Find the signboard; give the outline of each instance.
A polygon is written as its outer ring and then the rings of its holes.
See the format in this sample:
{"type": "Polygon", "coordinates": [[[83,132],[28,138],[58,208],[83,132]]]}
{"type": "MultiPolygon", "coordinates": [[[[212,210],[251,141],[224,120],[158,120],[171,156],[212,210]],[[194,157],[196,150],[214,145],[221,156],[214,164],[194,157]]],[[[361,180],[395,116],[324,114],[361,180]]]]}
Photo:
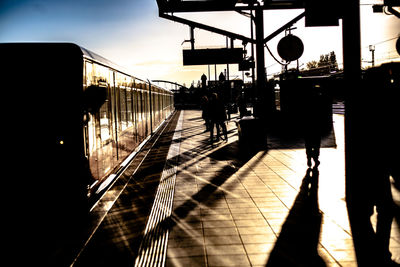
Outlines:
{"type": "Polygon", "coordinates": [[[251,68],[255,68],[255,63],[254,61],[244,60],[243,61],[239,63],[239,71],[247,71],[251,69],[251,68]]]}
{"type": "Polygon", "coordinates": [[[341,5],[340,1],[335,3],[331,3],[330,1],[312,0],[305,0],[305,23],[306,27],[331,26],[339,26],[340,10],[341,5]]]}
{"type": "Polygon", "coordinates": [[[220,64],[232,64],[239,63],[243,61],[243,48],[222,48],[220,49],[203,49],[183,50],[183,65],[199,65],[220,64]]]}

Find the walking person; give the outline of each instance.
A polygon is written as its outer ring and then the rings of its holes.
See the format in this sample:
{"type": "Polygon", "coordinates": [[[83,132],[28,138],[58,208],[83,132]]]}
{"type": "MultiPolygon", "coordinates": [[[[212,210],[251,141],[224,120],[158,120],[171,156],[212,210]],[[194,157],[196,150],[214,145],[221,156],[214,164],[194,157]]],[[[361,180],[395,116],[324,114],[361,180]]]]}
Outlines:
{"type": "Polygon", "coordinates": [[[216,128],[217,132],[216,141],[219,141],[221,133],[220,132],[220,127],[225,137],[225,141],[228,141],[227,133],[227,129],[225,123],[227,119],[226,111],[223,103],[218,96],[217,93],[213,93],[210,98],[210,119],[211,123],[210,124],[210,140],[212,144],[214,141],[214,125],[216,128]]]}
{"type": "Polygon", "coordinates": [[[202,111],[202,117],[205,122],[206,128],[205,132],[210,130],[210,114],[209,107],[210,105],[209,100],[205,94],[201,99],[200,103],[202,111]]]}
{"type": "Polygon", "coordinates": [[[328,100],[322,93],[319,86],[313,86],[306,96],[305,105],[302,116],[303,116],[303,130],[305,146],[306,150],[307,162],[308,167],[312,167],[312,159],[314,162],[314,166],[317,167],[320,165],[319,157],[320,153],[321,140],[322,136],[330,131],[331,127],[331,120],[329,117],[331,113],[329,112],[330,104],[328,100]]]}
{"type": "Polygon", "coordinates": [[[237,104],[239,109],[240,117],[241,118],[242,118],[247,115],[246,102],[244,95],[244,94],[245,93],[241,92],[237,99],[237,104]]]}

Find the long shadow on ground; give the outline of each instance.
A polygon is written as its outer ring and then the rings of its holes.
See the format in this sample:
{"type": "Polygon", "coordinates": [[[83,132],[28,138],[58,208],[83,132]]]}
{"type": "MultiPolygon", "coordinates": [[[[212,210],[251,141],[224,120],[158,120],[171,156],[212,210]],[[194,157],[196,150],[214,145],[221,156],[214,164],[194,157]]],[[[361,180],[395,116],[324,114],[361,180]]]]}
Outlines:
{"type": "Polygon", "coordinates": [[[282,226],[280,234],[271,253],[268,261],[266,267],[306,266],[313,267],[324,267],[327,265],[317,252],[321,228],[322,214],[319,210],[318,199],[318,180],[319,176],[318,169],[308,169],[302,183],[300,190],[288,215],[285,222],[282,226]]]}

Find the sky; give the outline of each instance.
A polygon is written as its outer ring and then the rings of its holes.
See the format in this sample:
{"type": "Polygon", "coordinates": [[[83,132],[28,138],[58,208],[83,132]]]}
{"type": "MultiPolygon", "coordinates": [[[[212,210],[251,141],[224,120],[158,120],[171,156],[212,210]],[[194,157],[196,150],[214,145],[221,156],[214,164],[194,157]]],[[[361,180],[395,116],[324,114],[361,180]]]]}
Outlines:
{"type": "MultiPolygon", "coordinates": [[[[189,84],[196,83],[204,72],[208,77],[208,66],[182,66],[182,49],[188,47],[188,43],[181,44],[190,37],[188,26],[159,18],[156,0],[0,0],[0,42],[73,42],[106,58],[123,67],[133,75],[141,78],[153,80],[157,79],[189,84]]],[[[361,0],[361,30],[363,67],[370,65],[371,55],[368,46],[375,43],[376,65],[386,61],[400,61],[400,56],[394,51],[396,37],[400,35],[400,20],[394,16],[372,13],[371,3],[379,3],[383,0],[361,0]]],[[[312,60],[318,61],[321,54],[326,54],[332,51],[336,53],[339,65],[342,63],[342,34],[341,27],[305,27],[303,19],[294,25],[295,29],[292,33],[302,39],[305,51],[299,61],[300,67],[305,67],[306,63],[312,60]]],[[[177,13],[176,15],[250,37],[250,23],[249,19],[235,12],[209,12],[207,13],[177,13]]],[[[281,26],[302,12],[304,10],[287,10],[283,11],[264,11],[264,34],[267,36],[281,26]]],[[[199,48],[225,46],[227,38],[195,28],[195,46],[199,48]]],[[[281,67],[265,49],[267,74],[280,73],[281,67]]],[[[283,32],[266,44],[273,54],[280,60],[276,47],[280,39],[284,37],[283,32]]],[[[229,65],[230,79],[243,77],[243,73],[237,70],[237,65],[229,65]]],[[[217,64],[217,77],[227,66],[217,64]]],[[[214,66],[210,66],[210,80],[214,79],[214,66]]],[[[241,41],[235,41],[235,47],[242,47],[241,41]]],[[[250,55],[250,45],[246,47],[250,55]]]]}

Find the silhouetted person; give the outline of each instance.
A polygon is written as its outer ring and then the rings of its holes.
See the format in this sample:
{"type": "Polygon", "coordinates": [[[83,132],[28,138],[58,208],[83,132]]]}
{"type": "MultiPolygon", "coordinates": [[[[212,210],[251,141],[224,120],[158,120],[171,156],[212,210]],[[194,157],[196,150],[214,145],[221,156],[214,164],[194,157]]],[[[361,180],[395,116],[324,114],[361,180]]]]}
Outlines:
{"type": "MultiPolygon", "coordinates": [[[[369,119],[371,122],[371,127],[369,135],[379,141],[372,149],[373,154],[377,157],[374,161],[374,166],[370,172],[371,176],[371,192],[373,192],[374,205],[377,213],[377,221],[375,235],[375,245],[379,264],[383,263],[383,266],[400,266],[395,264],[391,259],[391,254],[389,248],[389,244],[391,232],[391,227],[394,216],[395,208],[391,190],[390,176],[398,180],[400,159],[399,155],[400,143],[398,132],[399,109],[398,106],[398,88],[389,80],[391,79],[399,81],[400,77],[392,73],[393,77],[385,77],[391,71],[385,71],[376,79],[376,83],[370,81],[372,88],[379,88],[381,99],[377,101],[376,110],[373,111],[369,119]],[[380,77],[385,80],[380,81],[380,77]]],[[[372,90],[369,93],[369,99],[374,100],[376,91],[372,90]]]]}
{"type": "Polygon", "coordinates": [[[239,110],[240,118],[244,118],[242,117],[246,116],[247,110],[246,105],[246,101],[242,92],[238,97],[237,99],[237,103],[239,110]]]}
{"type": "Polygon", "coordinates": [[[307,94],[305,98],[303,114],[302,113],[303,126],[302,124],[305,144],[307,159],[307,164],[310,168],[312,165],[311,159],[313,159],[315,166],[318,167],[320,163],[319,158],[320,153],[321,139],[323,135],[329,132],[331,120],[329,118],[330,113],[326,108],[330,108],[328,99],[323,95],[321,91],[319,86],[314,86],[307,94]]]}
{"type": "Polygon", "coordinates": [[[366,210],[367,214],[361,222],[361,228],[362,235],[359,240],[355,240],[359,244],[362,254],[362,261],[358,266],[400,266],[395,264],[391,259],[391,253],[389,247],[391,232],[391,227],[394,216],[395,208],[395,204],[392,197],[390,180],[391,170],[388,150],[385,146],[385,140],[381,144],[371,149],[371,156],[376,158],[368,160],[364,159],[364,163],[368,169],[363,173],[363,180],[364,184],[360,184],[360,189],[365,191],[364,207],[359,207],[366,210]],[[374,213],[374,208],[377,214],[376,227],[374,228],[371,222],[371,217],[374,213]]]}
{"type": "Polygon", "coordinates": [[[210,98],[210,122],[211,120],[210,127],[210,139],[212,143],[214,140],[214,127],[215,125],[217,131],[217,135],[216,140],[219,141],[220,137],[220,126],[222,130],[226,141],[228,140],[226,127],[225,122],[227,119],[226,111],[223,103],[219,98],[217,94],[218,93],[213,93],[210,98]]]}
{"type": "Polygon", "coordinates": [[[220,82],[224,82],[226,79],[225,75],[221,72],[219,76],[219,80],[220,82]]]}
{"type": "Polygon", "coordinates": [[[396,67],[392,66],[387,69],[383,69],[378,77],[373,77],[374,81],[369,83],[373,86],[370,92],[370,99],[374,100],[378,91],[381,98],[375,102],[379,102],[372,117],[373,124],[372,135],[379,141],[373,149],[378,159],[375,161],[376,167],[376,172],[372,186],[375,190],[375,203],[377,214],[376,236],[375,234],[378,255],[382,260],[383,264],[390,266],[400,266],[400,264],[395,265],[391,259],[391,254],[389,248],[389,243],[391,232],[391,226],[395,213],[395,204],[392,196],[390,180],[391,175],[395,180],[400,178],[399,175],[400,155],[399,157],[400,143],[398,129],[400,110],[398,106],[400,77],[400,63],[396,67]]]}
{"type": "Polygon", "coordinates": [[[359,266],[400,266],[392,261],[389,246],[392,224],[396,208],[391,191],[390,176],[398,177],[398,167],[400,160],[399,154],[400,144],[397,127],[399,115],[398,100],[398,84],[400,73],[399,66],[387,64],[377,68],[372,68],[366,71],[362,85],[362,93],[349,98],[353,107],[352,130],[352,164],[346,167],[351,169],[354,173],[350,179],[346,179],[346,199],[355,250],[359,266]],[[371,217],[374,213],[376,208],[377,217],[376,228],[371,221],[371,217]]]}
{"type": "MultiPolygon", "coordinates": [[[[375,188],[374,203],[377,213],[377,221],[375,235],[375,241],[377,257],[378,261],[388,266],[392,264],[391,258],[391,254],[389,248],[390,239],[391,231],[391,227],[394,216],[394,203],[391,192],[391,187],[389,177],[389,172],[385,172],[384,167],[381,172],[376,174],[374,188],[375,188]]],[[[371,216],[373,212],[373,209],[371,209],[371,216]]]]}
{"type": "Polygon", "coordinates": [[[206,131],[209,131],[210,129],[210,110],[210,105],[208,97],[205,94],[201,99],[200,106],[201,104],[202,113],[202,117],[205,122],[206,127],[206,131]]]}
{"type": "Polygon", "coordinates": [[[201,83],[202,89],[206,89],[207,85],[207,77],[204,73],[201,77],[201,83]]]}

